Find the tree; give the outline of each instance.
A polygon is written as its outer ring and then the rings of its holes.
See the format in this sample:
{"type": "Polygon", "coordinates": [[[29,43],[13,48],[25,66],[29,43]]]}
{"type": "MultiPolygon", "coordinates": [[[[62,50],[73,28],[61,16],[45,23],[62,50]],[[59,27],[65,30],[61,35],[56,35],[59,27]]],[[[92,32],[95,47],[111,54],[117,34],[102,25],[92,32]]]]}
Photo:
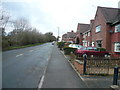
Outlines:
{"type": "Polygon", "coordinates": [[[54,37],[52,32],[47,32],[46,34],[45,32],[46,40],[47,42],[51,42],[56,40],[55,35],[54,37]]]}
{"type": "Polygon", "coordinates": [[[24,18],[20,18],[18,19],[13,21],[13,23],[14,29],[21,32],[22,31],[27,30],[31,28],[31,26],[28,20],[24,18]]]}
{"type": "Polygon", "coordinates": [[[5,28],[7,24],[9,21],[10,17],[10,13],[6,10],[1,7],[3,6],[0,6],[0,28],[5,28]]]}

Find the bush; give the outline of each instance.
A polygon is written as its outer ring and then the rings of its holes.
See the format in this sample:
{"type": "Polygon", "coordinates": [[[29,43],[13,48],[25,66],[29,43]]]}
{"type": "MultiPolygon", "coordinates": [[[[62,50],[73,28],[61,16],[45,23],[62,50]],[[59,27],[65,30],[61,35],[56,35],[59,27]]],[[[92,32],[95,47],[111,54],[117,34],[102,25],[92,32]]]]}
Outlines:
{"type": "Polygon", "coordinates": [[[97,48],[98,51],[106,51],[106,49],[104,48],[97,48]]]}
{"type": "Polygon", "coordinates": [[[75,50],[77,50],[77,48],[66,47],[63,49],[65,54],[68,55],[70,55],[71,52],[75,53],[75,50]]]}
{"type": "Polygon", "coordinates": [[[58,47],[58,48],[62,49],[64,46],[65,42],[59,42],[57,43],[58,47]]]}

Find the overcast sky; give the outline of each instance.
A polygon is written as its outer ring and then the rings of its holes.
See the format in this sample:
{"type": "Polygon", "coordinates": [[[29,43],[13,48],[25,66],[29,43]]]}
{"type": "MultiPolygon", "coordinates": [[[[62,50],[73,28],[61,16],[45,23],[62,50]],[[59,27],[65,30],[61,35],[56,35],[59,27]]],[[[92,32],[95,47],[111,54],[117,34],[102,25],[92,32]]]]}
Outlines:
{"type": "MultiPolygon", "coordinates": [[[[60,37],[63,34],[68,32],[72,30],[76,31],[78,22],[79,23],[84,23],[89,24],[91,19],[95,19],[94,18],[97,8],[97,6],[110,7],[118,8],[118,1],[120,1],[120,0],[22,0],[24,1],[18,0],[3,0],[2,3],[3,8],[7,9],[11,14],[13,19],[14,18],[24,17],[28,19],[29,19],[30,22],[32,26],[37,28],[40,32],[44,33],[49,32],[53,32],[53,33],[56,37],[58,34],[58,26],[59,28],[60,37]]],[[[9,32],[9,30],[6,31],[9,32]]]]}

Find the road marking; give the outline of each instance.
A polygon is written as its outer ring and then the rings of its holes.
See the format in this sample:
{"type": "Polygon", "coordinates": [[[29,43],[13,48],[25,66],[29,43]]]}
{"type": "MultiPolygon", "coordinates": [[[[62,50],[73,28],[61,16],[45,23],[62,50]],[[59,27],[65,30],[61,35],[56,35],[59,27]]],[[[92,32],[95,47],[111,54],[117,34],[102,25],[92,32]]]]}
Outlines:
{"type": "MultiPolygon", "coordinates": [[[[46,66],[41,79],[39,84],[38,85],[38,90],[40,90],[42,87],[44,81],[45,75],[47,68],[48,64],[47,62],[47,66],[46,66]]],[[[47,58],[47,61],[51,60],[50,59],[50,58],[51,57],[47,58]]]]}
{"type": "Polygon", "coordinates": [[[33,52],[35,50],[29,50],[29,52],[33,52]]]}
{"type": "Polygon", "coordinates": [[[44,74],[42,77],[39,85],[38,88],[42,88],[42,87],[44,80],[44,76],[45,78],[44,74]]]}
{"type": "Polygon", "coordinates": [[[22,56],[24,54],[18,54],[20,55],[16,55],[16,57],[22,56]]]}

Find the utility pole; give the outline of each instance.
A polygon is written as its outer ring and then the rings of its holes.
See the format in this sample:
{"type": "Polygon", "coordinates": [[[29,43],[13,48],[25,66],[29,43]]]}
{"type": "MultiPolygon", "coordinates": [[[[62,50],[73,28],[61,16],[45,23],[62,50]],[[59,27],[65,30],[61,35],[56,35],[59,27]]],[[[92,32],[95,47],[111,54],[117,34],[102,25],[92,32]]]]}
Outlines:
{"type": "Polygon", "coordinates": [[[59,35],[59,26],[58,28],[58,37],[59,35]]]}
{"type": "Polygon", "coordinates": [[[58,34],[57,41],[59,41],[59,26],[58,29],[58,34]]]}

